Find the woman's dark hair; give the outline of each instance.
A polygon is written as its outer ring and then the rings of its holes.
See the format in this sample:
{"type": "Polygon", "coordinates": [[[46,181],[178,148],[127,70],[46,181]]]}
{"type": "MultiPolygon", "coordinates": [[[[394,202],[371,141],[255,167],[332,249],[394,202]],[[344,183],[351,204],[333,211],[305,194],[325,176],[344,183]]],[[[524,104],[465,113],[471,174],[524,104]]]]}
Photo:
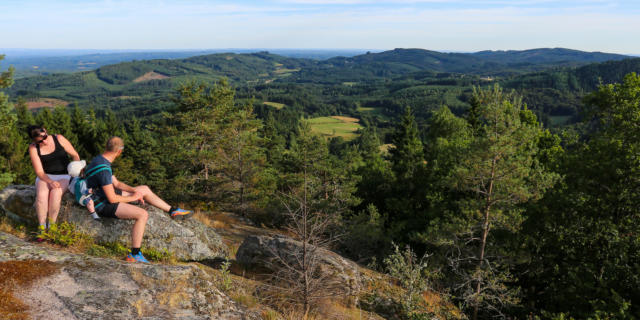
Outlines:
{"type": "Polygon", "coordinates": [[[40,136],[40,134],[44,132],[44,127],[41,125],[30,125],[27,129],[28,136],[32,139],[38,136],[40,136]]]}

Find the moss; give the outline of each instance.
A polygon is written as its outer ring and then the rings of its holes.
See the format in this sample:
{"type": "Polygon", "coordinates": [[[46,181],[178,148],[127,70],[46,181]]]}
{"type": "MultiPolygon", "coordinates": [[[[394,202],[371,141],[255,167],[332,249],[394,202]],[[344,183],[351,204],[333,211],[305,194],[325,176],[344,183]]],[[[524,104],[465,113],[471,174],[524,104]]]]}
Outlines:
{"type": "Polygon", "coordinates": [[[34,260],[29,260],[25,261],[12,261],[0,262],[0,319],[29,319],[27,312],[28,308],[25,304],[14,296],[14,291],[19,288],[29,285],[38,279],[51,274],[58,270],[58,265],[50,261],[34,260]]]}

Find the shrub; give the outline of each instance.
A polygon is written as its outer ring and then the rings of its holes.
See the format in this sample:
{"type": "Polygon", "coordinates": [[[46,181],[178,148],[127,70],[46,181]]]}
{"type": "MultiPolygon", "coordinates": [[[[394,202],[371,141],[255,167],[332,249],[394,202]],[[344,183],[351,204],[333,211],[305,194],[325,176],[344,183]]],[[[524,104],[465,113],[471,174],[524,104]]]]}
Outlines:
{"type": "Polygon", "coordinates": [[[75,224],[67,222],[63,222],[61,223],[52,225],[47,231],[42,234],[43,238],[44,239],[55,244],[61,245],[66,247],[75,246],[89,246],[93,243],[93,239],[88,235],[82,232],[77,230],[75,224]]]}
{"type": "Polygon", "coordinates": [[[393,244],[395,252],[384,260],[388,273],[399,281],[401,286],[405,289],[401,302],[406,318],[411,320],[428,319],[433,316],[421,307],[422,293],[430,287],[430,280],[437,274],[428,270],[427,260],[429,256],[425,255],[419,260],[409,246],[402,252],[397,245],[393,244]]]}

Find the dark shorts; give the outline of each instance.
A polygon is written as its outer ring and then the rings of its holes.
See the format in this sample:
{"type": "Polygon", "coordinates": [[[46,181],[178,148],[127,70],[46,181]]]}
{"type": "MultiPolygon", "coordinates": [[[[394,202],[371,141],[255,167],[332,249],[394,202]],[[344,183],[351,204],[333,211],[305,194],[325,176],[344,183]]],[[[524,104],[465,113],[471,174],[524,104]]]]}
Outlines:
{"type": "Polygon", "coordinates": [[[116,215],[116,211],[119,204],[120,203],[110,203],[107,201],[106,203],[96,210],[97,214],[101,217],[106,218],[112,218],[119,219],[116,215]]]}
{"type": "MultiPolygon", "coordinates": [[[[98,206],[96,206],[96,212],[100,217],[107,218],[112,218],[119,219],[116,215],[116,211],[118,207],[119,203],[110,203],[105,199],[102,205],[98,206]]],[[[116,194],[120,195],[122,194],[121,190],[115,189],[116,194]]]]}

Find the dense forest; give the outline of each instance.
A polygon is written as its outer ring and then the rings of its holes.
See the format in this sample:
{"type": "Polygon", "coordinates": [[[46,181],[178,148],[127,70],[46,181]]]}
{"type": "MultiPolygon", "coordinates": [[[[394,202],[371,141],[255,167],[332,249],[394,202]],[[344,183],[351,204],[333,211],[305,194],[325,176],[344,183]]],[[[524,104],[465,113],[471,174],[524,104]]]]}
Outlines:
{"type": "MultiPolygon", "coordinates": [[[[107,138],[116,134],[124,138],[127,149],[114,165],[115,174],[128,184],[147,184],[164,197],[196,207],[232,210],[257,223],[277,228],[287,224],[288,203],[281,198],[304,189],[312,212],[334,212],[325,236],[338,238],[333,249],[368,267],[394,273],[387,262],[398,248],[408,248],[408,257],[422,257],[418,277],[472,319],[506,318],[529,319],[634,319],[640,317],[640,78],[640,58],[581,65],[583,61],[553,65],[546,58],[524,64],[522,56],[498,51],[505,63],[491,61],[482,55],[440,54],[410,50],[393,51],[318,61],[284,57],[267,53],[210,55],[177,60],[138,61],[102,67],[94,71],[19,79],[14,83],[11,69],[0,76],[0,114],[0,188],[12,183],[32,184],[34,174],[28,159],[26,127],[36,123],[65,136],[86,160],[100,153],[107,138]],[[314,134],[312,117],[337,115],[357,117],[362,125],[354,139],[314,134]],[[63,99],[76,105],[28,110],[28,101],[45,97],[63,99]],[[153,80],[135,81],[149,73],[164,76],[153,80]],[[430,61],[449,61],[431,68],[430,61]]],[[[430,319],[430,313],[411,303],[404,304],[406,319],[430,319]]]]}

